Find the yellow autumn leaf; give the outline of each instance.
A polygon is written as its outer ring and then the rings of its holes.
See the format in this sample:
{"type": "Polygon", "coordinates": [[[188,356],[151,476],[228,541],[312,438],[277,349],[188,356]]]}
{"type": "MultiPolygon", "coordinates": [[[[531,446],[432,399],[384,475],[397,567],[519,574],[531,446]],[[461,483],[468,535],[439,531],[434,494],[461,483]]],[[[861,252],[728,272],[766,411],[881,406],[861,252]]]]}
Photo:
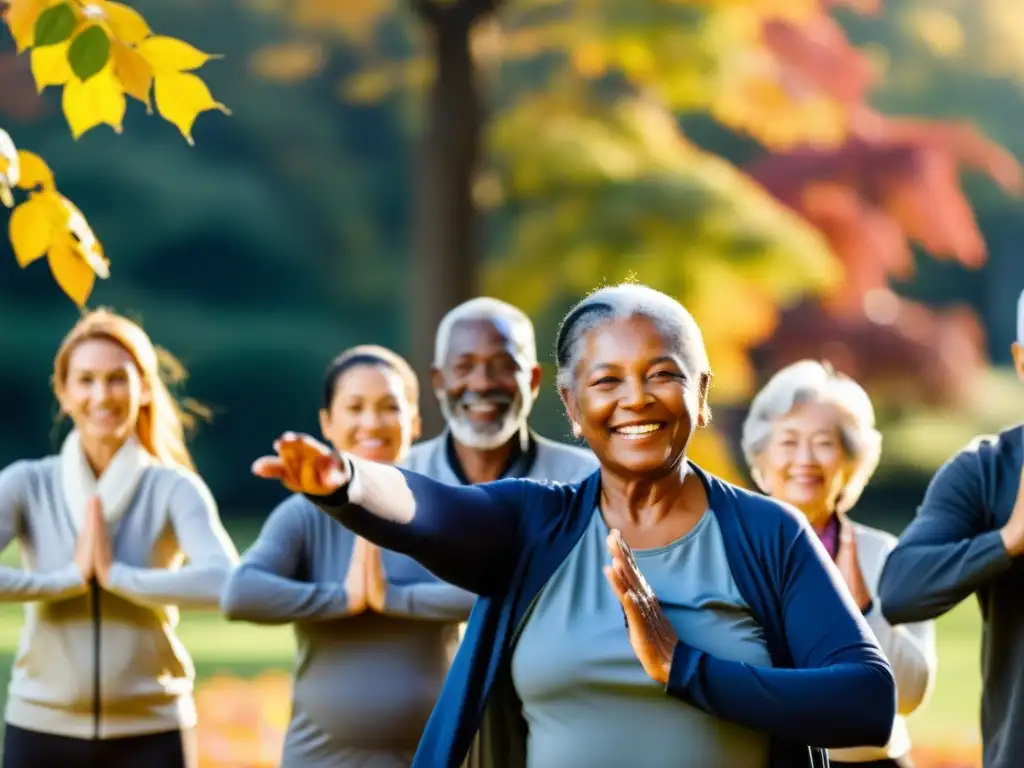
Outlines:
{"type": "Polygon", "coordinates": [[[9,235],[18,265],[23,268],[40,258],[46,253],[53,236],[53,221],[45,197],[34,195],[13,210],[9,220],[9,235]]]}
{"type": "Polygon", "coordinates": [[[44,160],[35,153],[19,149],[18,156],[20,167],[20,177],[16,184],[23,189],[32,189],[38,186],[51,189],[54,185],[54,178],[52,172],[44,160]]]}
{"type": "Polygon", "coordinates": [[[40,48],[31,48],[31,70],[39,93],[49,86],[57,86],[64,85],[74,78],[73,73],[68,62],[68,52],[70,41],[66,41],[62,43],[40,48]]]}
{"type": "Polygon", "coordinates": [[[152,34],[148,24],[139,12],[129,6],[115,2],[101,0],[101,7],[113,35],[119,42],[131,45],[136,45],[152,34]]]}
{"type": "Polygon", "coordinates": [[[179,73],[199,68],[209,60],[221,58],[220,55],[208,54],[197,49],[186,42],[167,36],[152,36],[138,44],[138,51],[152,68],[155,74],[170,73],[179,73]]]}
{"type": "Polygon", "coordinates": [[[34,42],[36,21],[44,10],[53,4],[52,0],[17,0],[9,3],[6,20],[16,44],[16,52],[20,53],[32,46],[34,42]]]}
{"type": "Polygon", "coordinates": [[[81,211],[66,197],[60,196],[61,203],[68,214],[67,219],[67,230],[73,235],[78,253],[99,278],[104,279],[109,277],[109,263],[105,257],[101,246],[81,211]]]}
{"type": "Polygon", "coordinates": [[[69,235],[65,234],[52,244],[48,252],[48,261],[52,275],[59,286],[77,306],[83,307],[92,291],[95,283],[96,275],[77,250],[74,240],[69,235]]]}
{"type": "Polygon", "coordinates": [[[230,111],[226,106],[214,100],[206,84],[198,76],[181,73],[163,73],[157,72],[154,79],[154,87],[156,107],[162,117],[176,126],[189,144],[194,144],[191,134],[192,128],[198,115],[205,111],[218,110],[229,116],[230,111]]]}
{"type": "Polygon", "coordinates": [[[148,63],[137,51],[115,40],[111,49],[111,54],[115,75],[122,85],[125,93],[146,105],[147,113],[152,113],[150,93],[153,77],[152,69],[148,63]]]}
{"type": "Polygon", "coordinates": [[[116,133],[121,133],[123,120],[126,109],[126,102],[123,87],[114,75],[112,66],[108,64],[103,70],[84,82],[75,77],[68,81],[63,93],[62,106],[74,139],[76,139],[92,128],[102,124],[110,125],[116,133]]]}

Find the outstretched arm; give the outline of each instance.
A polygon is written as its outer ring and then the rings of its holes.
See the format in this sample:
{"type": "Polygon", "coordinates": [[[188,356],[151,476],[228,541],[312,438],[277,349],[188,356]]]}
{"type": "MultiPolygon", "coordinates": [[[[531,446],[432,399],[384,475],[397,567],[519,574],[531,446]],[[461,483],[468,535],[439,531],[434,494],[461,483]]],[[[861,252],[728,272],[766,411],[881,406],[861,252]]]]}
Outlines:
{"type": "Polygon", "coordinates": [[[187,564],[176,568],[158,568],[136,567],[117,562],[111,564],[107,589],[139,604],[149,607],[178,606],[184,608],[217,608],[224,583],[238,559],[237,551],[221,522],[216,504],[206,485],[196,474],[181,474],[171,492],[168,504],[169,519],[187,564]]]}
{"type": "Polygon", "coordinates": [[[287,433],[275,444],[278,455],[257,460],[252,469],[258,476],[280,479],[288,488],[300,492],[356,534],[380,546],[412,557],[441,579],[476,594],[488,594],[506,584],[511,577],[520,547],[519,517],[526,481],[506,480],[475,486],[449,486],[409,471],[348,456],[339,457],[310,436],[287,433]]]}
{"type": "MultiPolygon", "coordinates": [[[[980,458],[976,451],[968,450],[961,453],[942,467],[930,483],[917,514],[888,558],[880,578],[878,593],[882,612],[888,621],[895,625],[937,618],[1010,568],[1013,560],[1003,540],[1002,532],[994,527],[984,504],[980,458]]],[[[1024,505],[1024,499],[1018,496],[1018,506],[1024,505]]]]}
{"type": "Polygon", "coordinates": [[[296,579],[304,554],[308,549],[306,516],[322,514],[301,496],[293,496],[280,504],[267,519],[257,540],[245,554],[240,565],[233,571],[225,586],[220,602],[221,610],[229,620],[273,625],[299,621],[329,621],[350,615],[349,599],[344,585],[339,582],[304,582],[296,579]]]}

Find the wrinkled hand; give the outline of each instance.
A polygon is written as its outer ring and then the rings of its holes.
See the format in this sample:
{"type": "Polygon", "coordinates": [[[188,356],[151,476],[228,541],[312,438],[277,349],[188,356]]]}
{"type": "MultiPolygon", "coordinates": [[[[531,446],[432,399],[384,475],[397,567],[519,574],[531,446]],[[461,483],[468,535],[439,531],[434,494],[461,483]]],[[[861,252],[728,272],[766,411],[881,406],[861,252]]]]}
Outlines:
{"type": "Polygon", "coordinates": [[[678,637],[663,612],[656,596],[642,574],[628,545],[617,530],[612,530],[607,540],[607,547],[612,560],[611,566],[605,567],[605,574],[621,604],[625,614],[630,643],[646,673],[653,679],[663,685],[667,683],[674,651],[678,643],[678,637]]]}
{"type": "Polygon", "coordinates": [[[1010,517],[1001,532],[1004,544],[1010,555],[1017,556],[1024,554],[1024,467],[1022,465],[1016,501],[1010,517]]]}
{"type": "Polygon", "coordinates": [[[840,520],[839,541],[835,563],[859,609],[863,612],[871,605],[872,599],[859,564],[858,550],[855,536],[851,525],[845,520],[840,520]]]}
{"type": "Polygon", "coordinates": [[[92,497],[88,502],[86,514],[86,525],[91,528],[93,568],[96,579],[101,586],[106,587],[109,582],[109,574],[113,559],[112,548],[106,522],[103,516],[101,501],[98,497],[92,497]]]}
{"type": "Polygon", "coordinates": [[[367,602],[370,608],[379,613],[384,613],[386,604],[387,582],[386,573],[383,565],[382,552],[379,546],[366,541],[366,549],[366,588],[367,602]]]}
{"type": "Polygon", "coordinates": [[[349,613],[353,615],[364,612],[367,607],[366,562],[366,540],[356,537],[353,547],[346,577],[344,582],[348,603],[349,613]]]}
{"type": "Polygon", "coordinates": [[[286,431],[274,444],[276,455],[260,457],[252,464],[252,471],[256,476],[267,479],[279,479],[285,487],[294,492],[320,496],[329,495],[346,484],[349,479],[346,465],[326,445],[307,435],[286,431]]]}

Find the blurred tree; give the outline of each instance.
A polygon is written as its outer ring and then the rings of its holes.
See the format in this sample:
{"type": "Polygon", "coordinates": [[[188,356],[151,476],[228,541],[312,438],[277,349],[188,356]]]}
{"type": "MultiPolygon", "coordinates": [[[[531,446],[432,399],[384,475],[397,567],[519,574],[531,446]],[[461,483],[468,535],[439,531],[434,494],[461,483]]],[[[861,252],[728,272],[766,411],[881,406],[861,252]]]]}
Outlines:
{"type": "MultiPolygon", "coordinates": [[[[428,86],[413,237],[418,273],[413,335],[421,372],[429,361],[430,337],[443,311],[483,288],[535,312],[562,304],[598,283],[632,274],[679,297],[695,311],[706,332],[718,375],[717,402],[739,403],[757,381],[745,352],[775,332],[779,308],[796,305],[805,294],[827,291],[826,300],[814,309],[836,320],[817,323],[809,349],[819,349],[836,334],[885,328],[869,315],[866,300],[912,268],[911,244],[975,267],[985,259],[985,247],[958,182],[962,164],[989,172],[1010,192],[1020,189],[1020,171],[1013,157],[963,126],[883,118],[865,103],[878,78],[872,59],[853,47],[829,12],[836,8],[876,14],[882,4],[868,0],[696,0],[673,3],[632,0],[524,0],[502,4],[481,0],[424,0],[407,7],[383,0],[337,3],[330,0],[302,0],[296,5],[263,0],[258,5],[286,12],[303,29],[336,30],[366,54],[367,68],[345,86],[348,97],[372,102],[397,88],[428,86]],[[757,141],[770,153],[749,171],[794,216],[787,216],[743,174],[693,148],[680,133],[673,116],[700,111],[757,141]],[[479,211],[491,211],[494,230],[507,234],[508,252],[483,261],[477,223],[479,211]],[[477,158],[483,122],[480,81],[486,81],[493,108],[486,165],[477,158]],[[428,42],[427,56],[394,41],[418,21],[428,42]]],[[[907,347],[946,331],[969,343],[978,336],[966,318],[939,319],[892,298],[902,310],[887,319],[905,346],[889,342],[897,360],[907,347]],[[915,335],[902,325],[912,317],[929,332],[915,335]]],[[[774,365],[809,347],[782,335],[760,358],[774,365]]],[[[956,387],[922,383],[931,395],[953,396],[956,387]]],[[[847,341],[861,361],[872,344],[847,341]]],[[[803,322],[796,311],[780,316],[783,323],[803,322]]]]}
{"type": "MultiPolygon", "coordinates": [[[[871,80],[848,81],[826,77],[817,79],[814,87],[848,103],[846,136],[832,146],[784,146],[752,163],[747,170],[781,201],[819,228],[842,263],[846,277],[842,288],[817,306],[805,306],[784,315],[775,337],[760,350],[762,377],[801,356],[831,354],[837,366],[861,378],[878,396],[907,407],[923,400],[934,405],[962,404],[971,393],[974,376],[984,364],[984,333],[971,313],[956,308],[942,315],[896,297],[889,289],[890,280],[911,278],[915,269],[914,247],[974,269],[984,264],[988,250],[959,180],[960,170],[981,171],[1006,192],[1018,195],[1024,187],[1021,169],[1013,155],[961,121],[937,122],[927,119],[885,118],[862,100],[871,80]]],[[[841,33],[836,23],[823,17],[813,26],[771,25],[769,38],[785,67],[796,74],[815,71],[809,64],[817,44],[828,45],[829,56],[846,58],[845,70],[869,73],[868,56],[838,43],[841,33]]],[[[935,41],[941,30],[948,40],[964,40],[957,25],[940,25],[934,15],[917,19],[935,41]]],[[[878,12],[877,4],[863,10],[878,12]]]]}

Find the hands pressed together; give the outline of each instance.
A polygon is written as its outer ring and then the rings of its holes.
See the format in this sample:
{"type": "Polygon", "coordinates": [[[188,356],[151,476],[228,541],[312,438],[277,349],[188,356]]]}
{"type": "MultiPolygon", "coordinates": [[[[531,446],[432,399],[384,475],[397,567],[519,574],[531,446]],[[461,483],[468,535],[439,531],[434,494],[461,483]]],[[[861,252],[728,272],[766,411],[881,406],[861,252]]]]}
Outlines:
{"type": "Polygon", "coordinates": [[[344,584],[348,599],[350,614],[357,614],[370,610],[380,613],[384,612],[386,601],[387,579],[382,560],[382,551],[378,546],[362,538],[356,537],[347,574],[344,584]]]}
{"type": "Polygon", "coordinates": [[[1015,557],[1024,554],[1024,467],[1022,467],[1016,501],[1009,519],[1000,532],[1007,551],[1010,555],[1015,557]]]}
{"type": "Polygon", "coordinates": [[[76,543],[74,562],[87,584],[94,579],[103,587],[108,586],[110,569],[113,562],[112,548],[106,522],[103,516],[102,505],[99,497],[91,497],[87,504],[84,522],[76,543]]]}

